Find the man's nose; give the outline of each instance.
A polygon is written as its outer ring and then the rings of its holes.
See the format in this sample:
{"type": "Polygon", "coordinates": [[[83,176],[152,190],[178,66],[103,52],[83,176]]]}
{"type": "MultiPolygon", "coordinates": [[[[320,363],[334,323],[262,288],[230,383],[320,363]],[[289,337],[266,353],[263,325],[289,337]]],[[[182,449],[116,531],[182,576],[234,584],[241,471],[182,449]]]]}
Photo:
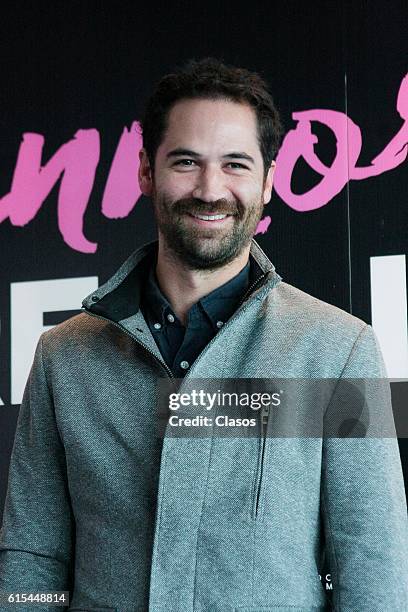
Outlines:
{"type": "Polygon", "coordinates": [[[212,167],[208,167],[206,168],[202,168],[197,177],[197,181],[194,189],[191,195],[195,198],[208,202],[216,201],[222,199],[228,199],[229,192],[228,191],[225,184],[225,177],[220,169],[212,167]]]}

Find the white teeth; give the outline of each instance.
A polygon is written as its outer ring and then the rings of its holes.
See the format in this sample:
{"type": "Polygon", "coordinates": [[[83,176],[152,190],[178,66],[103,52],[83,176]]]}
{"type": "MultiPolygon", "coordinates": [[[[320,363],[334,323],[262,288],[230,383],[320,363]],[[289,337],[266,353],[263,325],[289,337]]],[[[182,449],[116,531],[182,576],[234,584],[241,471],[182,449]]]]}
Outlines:
{"type": "Polygon", "coordinates": [[[210,215],[198,215],[196,214],[192,216],[202,220],[216,220],[225,218],[227,216],[226,214],[210,215]]]}

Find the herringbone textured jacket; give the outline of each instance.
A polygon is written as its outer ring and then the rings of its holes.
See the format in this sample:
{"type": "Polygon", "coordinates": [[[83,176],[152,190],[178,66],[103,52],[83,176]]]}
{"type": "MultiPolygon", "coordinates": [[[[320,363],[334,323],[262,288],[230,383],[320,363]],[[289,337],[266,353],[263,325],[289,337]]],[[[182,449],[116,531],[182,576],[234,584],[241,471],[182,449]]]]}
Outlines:
{"type": "MultiPolygon", "coordinates": [[[[0,591],[34,592],[71,591],[71,611],[164,612],[308,612],[330,609],[319,573],[324,555],[333,581],[333,608],[339,612],[402,612],[408,610],[408,546],[406,502],[397,440],[391,437],[341,438],[273,438],[165,437],[162,448],[156,436],[157,379],[171,376],[139,309],[141,282],[156,249],[154,242],[134,252],[113,277],[83,301],[84,311],[41,335],[20,411],[9,476],[9,485],[0,540],[0,591]]],[[[311,379],[382,378],[386,373],[373,329],[362,321],[283,282],[260,247],[253,240],[250,255],[256,273],[248,296],[197,358],[184,378],[295,378],[311,379]]],[[[390,414],[390,392],[378,398],[380,412],[390,414]]],[[[54,609],[37,606],[15,606],[17,610],[54,609]]]]}

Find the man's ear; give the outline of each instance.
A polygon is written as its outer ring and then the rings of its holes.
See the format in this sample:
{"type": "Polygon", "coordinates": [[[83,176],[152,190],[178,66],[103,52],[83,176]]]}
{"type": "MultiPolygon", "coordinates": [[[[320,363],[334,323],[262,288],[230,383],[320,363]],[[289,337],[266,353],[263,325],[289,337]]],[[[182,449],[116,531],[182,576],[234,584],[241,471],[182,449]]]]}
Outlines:
{"type": "Polygon", "coordinates": [[[152,195],[153,183],[153,179],[152,172],[146,151],[143,147],[139,152],[139,159],[140,161],[138,173],[138,180],[140,189],[143,195],[148,196],[152,195]]]}
{"type": "Polygon", "coordinates": [[[276,165],[275,161],[272,161],[265,180],[263,190],[263,204],[266,205],[268,204],[271,198],[272,189],[273,185],[273,176],[275,171],[276,165]]]}

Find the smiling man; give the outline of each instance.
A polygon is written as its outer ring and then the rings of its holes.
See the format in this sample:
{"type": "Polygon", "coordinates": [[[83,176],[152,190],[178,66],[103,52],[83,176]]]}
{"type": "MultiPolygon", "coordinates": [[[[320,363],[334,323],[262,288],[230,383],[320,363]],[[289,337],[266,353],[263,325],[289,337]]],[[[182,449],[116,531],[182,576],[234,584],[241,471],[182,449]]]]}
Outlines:
{"type": "Polygon", "coordinates": [[[215,98],[210,89],[210,97],[180,99],[170,108],[162,141],[153,154],[149,140],[140,154],[139,182],[143,193],[153,198],[159,235],[159,249],[156,273],[161,288],[172,304],[180,321],[185,323],[187,313],[198,300],[237,275],[247,265],[251,241],[265,206],[270,200],[273,174],[275,165],[271,157],[275,152],[280,133],[279,119],[272,102],[265,97],[264,106],[269,105],[269,113],[264,120],[264,131],[268,130],[269,150],[264,160],[261,153],[259,129],[256,110],[248,101],[227,99],[219,92],[215,98]]]}
{"type": "Polygon", "coordinates": [[[153,195],[161,245],[168,244],[185,269],[202,276],[202,270],[216,271],[234,275],[246,263],[249,253],[249,246],[265,204],[269,202],[271,194],[273,167],[267,169],[266,179],[263,184],[264,166],[257,138],[257,120],[255,111],[250,105],[226,100],[181,100],[169,111],[168,126],[163,141],[158,149],[155,164],[155,182],[153,183],[147,154],[142,150],[140,171],[142,189],[146,195],[153,195]],[[185,141],[190,147],[176,145],[185,141]]]}
{"type": "MultiPolygon", "coordinates": [[[[253,237],[272,190],[274,162],[281,132],[279,117],[264,81],[256,74],[210,58],[192,62],[162,79],[150,98],[143,121],[143,148],[140,152],[139,184],[144,195],[152,198],[159,239],[135,250],[112,278],[83,300],[83,312],[41,335],[24,395],[10,466],[9,485],[0,540],[0,591],[26,593],[69,591],[71,611],[235,612],[336,610],[340,612],[400,612],[408,609],[407,514],[399,451],[395,436],[370,435],[371,419],[364,423],[366,436],[266,436],[268,429],[288,414],[276,407],[261,414],[262,435],[249,437],[185,436],[158,436],[157,382],[177,378],[185,391],[187,383],[198,379],[248,381],[259,391],[268,379],[336,381],[322,388],[326,395],[325,414],[339,416],[335,407],[354,408],[339,390],[353,388],[350,379],[378,380],[372,414],[392,422],[389,386],[380,384],[387,376],[373,329],[364,322],[285,283],[253,237]],[[319,575],[323,567],[333,580],[333,599],[329,602],[319,575]]],[[[293,423],[302,411],[310,421],[315,413],[315,397],[303,393],[293,423]]],[[[339,420],[341,430],[350,431],[350,419],[339,420]]]]}

